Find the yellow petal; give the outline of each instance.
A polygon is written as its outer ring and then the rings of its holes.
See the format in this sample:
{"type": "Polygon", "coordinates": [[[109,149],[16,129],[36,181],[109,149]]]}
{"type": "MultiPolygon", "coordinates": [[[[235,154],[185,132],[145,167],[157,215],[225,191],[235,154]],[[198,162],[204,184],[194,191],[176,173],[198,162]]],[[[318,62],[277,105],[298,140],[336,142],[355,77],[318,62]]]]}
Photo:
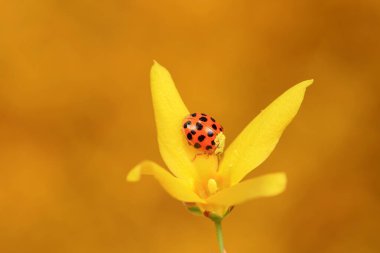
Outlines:
{"type": "Polygon", "coordinates": [[[248,125],[233,142],[224,153],[224,158],[221,163],[219,171],[225,177],[229,177],[231,186],[237,183],[241,180],[251,171],[263,162],[270,154],[278,142],[284,130],[297,113],[302,102],[307,87],[312,84],[313,80],[306,80],[292,87],[275,100],[252,121],[248,125]]]}
{"type": "Polygon", "coordinates": [[[274,196],[280,194],[285,190],[286,184],[286,177],[285,173],[273,173],[251,179],[237,184],[229,188],[227,188],[213,195],[207,199],[207,203],[211,204],[215,204],[225,206],[231,206],[236,205],[255,198],[274,196]]]}
{"type": "Polygon", "coordinates": [[[166,191],[173,197],[181,201],[186,202],[193,202],[204,203],[204,200],[199,197],[193,190],[191,181],[183,179],[177,178],[172,175],[166,170],[160,166],[153,162],[149,161],[143,161],[132,169],[127,176],[127,181],[132,182],[139,181],[142,174],[154,176],[159,182],[166,191]]]}
{"type": "Polygon", "coordinates": [[[197,152],[193,147],[189,146],[182,130],[183,120],[189,113],[178,92],[169,72],[155,61],[151,69],[151,88],[158,138],[159,149],[162,157],[169,169],[176,176],[180,178],[194,178],[197,174],[197,168],[211,168],[216,171],[217,163],[215,159],[205,159],[205,157],[199,156],[193,161],[197,152]]]}

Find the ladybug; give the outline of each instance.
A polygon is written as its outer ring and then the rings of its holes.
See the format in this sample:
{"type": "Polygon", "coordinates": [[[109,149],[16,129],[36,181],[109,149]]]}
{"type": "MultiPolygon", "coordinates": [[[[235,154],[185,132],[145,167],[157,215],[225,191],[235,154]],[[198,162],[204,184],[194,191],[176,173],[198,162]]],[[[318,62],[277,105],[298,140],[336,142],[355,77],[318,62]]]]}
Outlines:
{"type": "Polygon", "coordinates": [[[219,155],[223,153],[225,141],[225,137],[223,133],[223,127],[212,117],[206,114],[202,113],[192,113],[184,118],[183,123],[183,132],[188,142],[188,144],[208,155],[213,155],[211,154],[219,155]]]}

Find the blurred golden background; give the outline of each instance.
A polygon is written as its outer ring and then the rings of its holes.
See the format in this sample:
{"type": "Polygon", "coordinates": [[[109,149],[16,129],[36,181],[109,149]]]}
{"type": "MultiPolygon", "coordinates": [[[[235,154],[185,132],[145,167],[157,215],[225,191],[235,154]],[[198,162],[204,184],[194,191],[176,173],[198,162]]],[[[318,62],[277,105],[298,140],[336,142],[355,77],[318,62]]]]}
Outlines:
{"type": "Polygon", "coordinates": [[[124,252],[218,252],[213,222],[189,214],[179,202],[169,197],[152,178],[146,177],[138,184],[126,184],[125,175],[135,164],[144,159],[151,159],[163,164],[158,151],[149,85],[149,72],[153,58],[169,69],[185,102],[191,111],[201,111],[211,114],[224,125],[228,144],[257,113],[288,88],[302,80],[314,78],[316,82],[307,92],[301,111],[285,133],[272,156],[249,177],[276,171],[286,171],[289,182],[287,191],[278,197],[256,200],[237,207],[224,222],[225,243],[228,253],[261,252],[269,253],[320,252],[380,252],[379,115],[380,3],[376,1],[179,1],[55,1],[40,0],[36,1],[0,1],[0,252],[124,252]]]}

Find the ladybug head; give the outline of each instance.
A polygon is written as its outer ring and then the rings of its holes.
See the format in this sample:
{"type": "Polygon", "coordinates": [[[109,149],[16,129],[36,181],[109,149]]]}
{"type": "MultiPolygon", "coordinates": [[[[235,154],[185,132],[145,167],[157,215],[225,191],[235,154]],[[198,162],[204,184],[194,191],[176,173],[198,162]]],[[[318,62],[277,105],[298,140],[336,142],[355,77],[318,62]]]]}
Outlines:
{"type": "Polygon", "coordinates": [[[224,150],[225,142],[225,134],[224,136],[223,132],[220,132],[215,138],[215,140],[216,148],[214,153],[217,155],[222,154],[224,150]]]}

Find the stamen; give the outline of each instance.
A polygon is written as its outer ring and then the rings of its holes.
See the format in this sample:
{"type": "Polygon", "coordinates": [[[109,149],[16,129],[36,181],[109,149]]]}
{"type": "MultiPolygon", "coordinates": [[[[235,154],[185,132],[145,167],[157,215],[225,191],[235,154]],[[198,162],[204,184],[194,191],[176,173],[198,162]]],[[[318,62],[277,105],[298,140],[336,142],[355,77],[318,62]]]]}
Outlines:
{"type": "Polygon", "coordinates": [[[214,194],[218,189],[217,183],[216,180],[211,178],[211,179],[208,180],[208,190],[210,194],[214,194]]]}
{"type": "Polygon", "coordinates": [[[216,136],[215,140],[216,146],[215,153],[216,155],[221,154],[223,153],[225,144],[225,138],[226,138],[224,134],[221,132],[216,136]]]}

